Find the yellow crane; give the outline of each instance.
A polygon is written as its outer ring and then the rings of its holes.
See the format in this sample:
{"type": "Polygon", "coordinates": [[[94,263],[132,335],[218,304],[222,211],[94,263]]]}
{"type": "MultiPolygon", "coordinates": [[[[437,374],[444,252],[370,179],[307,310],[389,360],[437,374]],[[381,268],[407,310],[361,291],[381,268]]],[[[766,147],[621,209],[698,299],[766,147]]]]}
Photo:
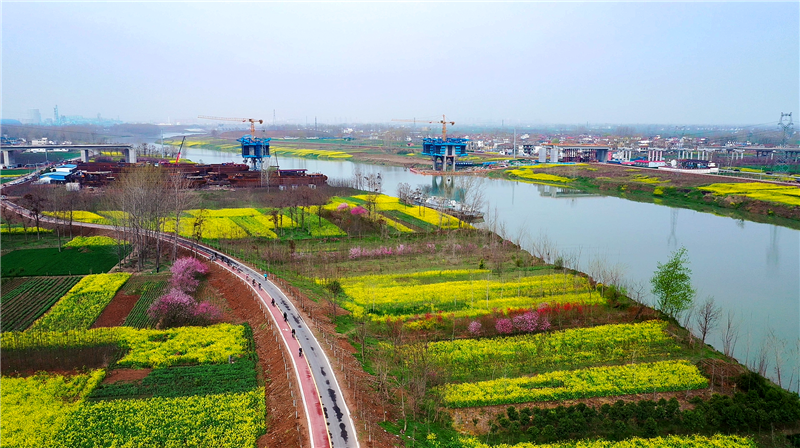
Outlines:
{"type": "Polygon", "coordinates": [[[244,118],[233,118],[217,117],[200,115],[198,118],[203,119],[215,120],[226,121],[233,121],[246,123],[249,122],[251,129],[251,137],[255,138],[255,123],[263,124],[264,120],[260,119],[244,118]]]}
{"type": "Polygon", "coordinates": [[[415,119],[410,120],[408,119],[392,119],[392,121],[405,122],[438,124],[442,124],[442,141],[446,143],[447,128],[447,124],[455,125],[455,122],[451,121],[447,121],[445,116],[443,113],[442,120],[436,121],[417,120],[415,119]]]}

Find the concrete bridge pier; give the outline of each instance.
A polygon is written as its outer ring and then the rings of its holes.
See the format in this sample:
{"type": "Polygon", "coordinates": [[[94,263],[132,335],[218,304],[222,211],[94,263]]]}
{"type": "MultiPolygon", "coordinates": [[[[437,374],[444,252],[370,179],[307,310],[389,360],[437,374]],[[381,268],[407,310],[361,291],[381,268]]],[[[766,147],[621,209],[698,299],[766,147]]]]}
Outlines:
{"type": "Polygon", "coordinates": [[[547,159],[547,150],[545,147],[541,147],[539,153],[539,160],[538,158],[539,163],[546,163],[547,159]]]}
{"type": "Polygon", "coordinates": [[[608,150],[606,149],[598,149],[596,150],[597,156],[597,161],[603,163],[608,162],[608,150]]]}
{"type": "Polygon", "coordinates": [[[550,162],[553,163],[558,163],[559,159],[559,148],[554,146],[551,150],[550,158],[550,162]]]}
{"type": "Polygon", "coordinates": [[[14,150],[2,150],[2,165],[6,167],[16,167],[16,164],[14,155],[16,151],[14,150]]]}
{"type": "Polygon", "coordinates": [[[81,155],[81,162],[86,163],[90,162],[89,161],[90,150],[86,149],[83,149],[80,151],[81,155]]]}
{"type": "Polygon", "coordinates": [[[127,147],[129,148],[122,148],[122,151],[124,155],[126,164],[127,163],[135,163],[137,162],[135,149],[131,147],[127,147]]]}

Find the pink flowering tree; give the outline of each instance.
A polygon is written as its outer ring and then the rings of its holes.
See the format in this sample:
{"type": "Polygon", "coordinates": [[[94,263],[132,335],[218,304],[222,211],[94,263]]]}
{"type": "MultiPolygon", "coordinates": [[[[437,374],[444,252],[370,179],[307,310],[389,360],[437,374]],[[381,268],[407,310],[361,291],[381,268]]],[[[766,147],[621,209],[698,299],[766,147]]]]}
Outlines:
{"type": "Polygon", "coordinates": [[[513,325],[516,330],[520,332],[527,333],[533,332],[537,330],[539,321],[539,314],[535,311],[529,311],[525,313],[517,316],[513,318],[513,325]]]}
{"type": "Polygon", "coordinates": [[[209,302],[205,301],[198,304],[197,305],[193,312],[193,318],[195,323],[199,325],[206,325],[217,322],[221,319],[222,315],[221,311],[215,306],[209,302]]]}
{"type": "Polygon", "coordinates": [[[172,287],[188,293],[194,292],[199,285],[199,277],[208,273],[208,267],[203,263],[197,259],[192,257],[185,257],[177,259],[170,270],[172,274],[171,283],[172,287]]]}
{"type": "Polygon", "coordinates": [[[153,320],[157,322],[157,327],[166,328],[188,325],[205,325],[213,323],[219,320],[222,316],[220,310],[212,304],[208,302],[199,303],[193,298],[184,292],[178,289],[172,289],[170,292],[162,296],[153,303],[147,311],[148,316],[153,320]]]}
{"type": "Polygon", "coordinates": [[[157,322],[160,327],[165,328],[183,325],[191,321],[197,304],[194,299],[184,292],[178,289],[172,289],[170,292],[162,296],[151,305],[147,312],[148,316],[153,320],[157,322]]]}
{"type": "Polygon", "coordinates": [[[365,208],[364,208],[360,206],[356,206],[350,210],[350,213],[355,216],[361,216],[369,213],[368,212],[365,208]]]}
{"type": "Polygon", "coordinates": [[[511,319],[505,318],[501,318],[496,321],[495,327],[498,333],[503,334],[511,334],[514,330],[514,326],[511,319]]]}
{"type": "Polygon", "coordinates": [[[336,210],[339,212],[342,212],[348,210],[349,208],[348,204],[346,203],[341,203],[337,206],[336,210]]]}
{"type": "Polygon", "coordinates": [[[468,330],[471,335],[476,337],[480,335],[482,330],[482,325],[480,322],[476,321],[472,321],[468,326],[468,330]]]}

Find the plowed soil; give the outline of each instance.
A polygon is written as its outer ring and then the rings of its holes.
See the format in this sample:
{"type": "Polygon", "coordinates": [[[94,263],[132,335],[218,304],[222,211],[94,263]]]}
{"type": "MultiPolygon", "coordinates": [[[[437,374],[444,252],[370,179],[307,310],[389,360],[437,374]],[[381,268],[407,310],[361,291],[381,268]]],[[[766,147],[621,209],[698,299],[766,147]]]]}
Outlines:
{"type": "Polygon", "coordinates": [[[120,289],[109,304],[90,328],[108,327],[121,326],[133,308],[141,295],[127,295],[123,293],[123,289],[120,289]]]}

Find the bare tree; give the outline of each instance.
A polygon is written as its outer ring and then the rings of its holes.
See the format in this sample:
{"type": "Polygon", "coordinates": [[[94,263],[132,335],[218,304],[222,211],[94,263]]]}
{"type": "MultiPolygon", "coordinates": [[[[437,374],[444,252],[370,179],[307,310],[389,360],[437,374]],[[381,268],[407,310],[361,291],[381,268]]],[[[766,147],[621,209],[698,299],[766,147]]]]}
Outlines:
{"type": "Polygon", "coordinates": [[[768,336],[768,346],[772,352],[774,359],[774,368],[777,378],[777,382],[779,386],[783,387],[782,378],[782,373],[784,354],[786,347],[786,341],[780,338],[775,335],[774,329],[770,328],[768,336]]]}
{"type": "Polygon", "coordinates": [[[732,356],[735,349],[735,346],[738,339],[739,331],[739,321],[735,318],[735,314],[733,310],[729,310],[726,317],[725,325],[722,331],[723,351],[726,356],[732,356]]]}
{"type": "Polygon", "coordinates": [[[47,199],[40,187],[35,189],[30,193],[28,193],[23,196],[22,200],[24,207],[28,209],[34,221],[37,231],[37,239],[40,239],[40,223],[47,199]]]}
{"type": "Polygon", "coordinates": [[[152,242],[155,242],[156,267],[159,268],[162,241],[161,232],[167,216],[170,212],[170,202],[163,200],[169,192],[163,170],[153,166],[143,166],[124,171],[120,177],[109,191],[108,196],[112,209],[122,211],[122,220],[131,238],[131,243],[137,254],[137,269],[142,270],[149,256],[152,242]]]}
{"type": "Polygon", "coordinates": [[[354,164],[352,174],[353,172],[353,178],[352,187],[358,190],[363,190],[364,182],[364,175],[362,166],[359,164],[354,164]]]}
{"type": "Polygon", "coordinates": [[[9,207],[2,207],[2,216],[5,223],[9,232],[11,231],[11,225],[17,221],[17,215],[15,211],[9,207]]]}
{"type": "Polygon", "coordinates": [[[371,213],[375,212],[376,207],[377,199],[383,192],[381,173],[372,173],[366,177],[366,187],[368,191],[367,198],[367,204],[368,208],[371,213]]]}
{"type": "Polygon", "coordinates": [[[704,343],[707,335],[710,331],[717,326],[722,311],[720,307],[715,304],[715,300],[712,296],[708,296],[705,301],[701,303],[697,310],[697,314],[695,316],[696,323],[700,332],[702,344],[704,343]]]}
{"type": "Polygon", "coordinates": [[[325,288],[330,292],[331,296],[330,300],[331,308],[332,321],[335,325],[336,320],[338,301],[339,303],[339,296],[343,293],[343,289],[340,282],[336,279],[331,279],[325,284],[325,288]]]}
{"type": "Polygon", "coordinates": [[[542,234],[538,239],[531,241],[531,247],[530,252],[535,256],[548,264],[553,263],[558,256],[558,251],[554,242],[546,235],[542,234]]]}
{"type": "Polygon", "coordinates": [[[411,202],[412,192],[410,184],[404,182],[400,182],[397,187],[397,191],[398,199],[403,203],[410,205],[411,202]]]}
{"type": "Polygon", "coordinates": [[[456,180],[456,188],[460,193],[463,206],[462,211],[468,214],[475,214],[481,212],[486,205],[485,190],[484,186],[485,178],[476,176],[467,175],[465,176],[459,176],[456,180]]]}
{"type": "Polygon", "coordinates": [[[62,247],[62,239],[66,224],[65,218],[68,212],[65,210],[67,201],[66,197],[67,193],[66,189],[53,186],[49,186],[45,191],[46,200],[45,201],[45,206],[52,215],[55,222],[55,232],[57,237],[58,249],[60,253],[62,247]]]}
{"type": "Polygon", "coordinates": [[[167,181],[167,185],[170,195],[169,201],[171,206],[172,217],[174,220],[174,229],[173,252],[172,257],[174,261],[177,257],[177,244],[179,236],[181,217],[184,211],[192,207],[195,198],[188,189],[191,182],[183,176],[181,172],[176,171],[169,174],[167,181]]]}

